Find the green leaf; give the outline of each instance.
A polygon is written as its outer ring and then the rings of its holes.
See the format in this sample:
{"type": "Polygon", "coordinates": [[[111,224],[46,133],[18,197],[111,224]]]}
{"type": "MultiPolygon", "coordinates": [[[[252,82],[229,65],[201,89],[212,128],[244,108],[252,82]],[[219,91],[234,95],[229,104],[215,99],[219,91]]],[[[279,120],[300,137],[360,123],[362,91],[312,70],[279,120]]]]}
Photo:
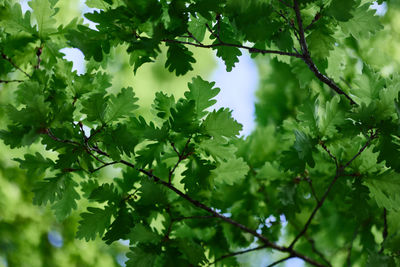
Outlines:
{"type": "Polygon", "coordinates": [[[65,189],[66,181],[71,178],[67,175],[60,174],[55,177],[43,179],[45,181],[38,182],[33,190],[34,196],[33,203],[37,205],[45,205],[49,202],[52,203],[57,200],[61,198],[65,189]]]}
{"type": "Polygon", "coordinates": [[[312,155],[312,151],[314,147],[315,143],[315,141],[313,140],[307,135],[303,132],[296,130],[294,132],[296,139],[295,143],[294,144],[294,149],[298,152],[299,158],[303,160],[308,163],[309,166],[313,168],[315,166],[315,162],[312,155]]]}
{"type": "Polygon", "coordinates": [[[50,168],[54,166],[54,162],[48,158],[44,158],[40,153],[36,152],[35,155],[27,154],[24,155],[24,160],[15,158],[14,160],[20,163],[20,168],[28,170],[27,171],[27,175],[30,176],[39,176],[43,174],[46,170],[46,169],[50,168]]]}
{"type": "Polygon", "coordinates": [[[305,122],[305,124],[310,130],[314,137],[318,135],[318,126],[319,122],[318,107],[319,106],[318,101],[318,96],[316,96],[312,98],[306,98],[306,99],[300,107],[299,110],[299,114],[297,117],[299,121],[305,122]]]}
{"type": "Polygon", "coordinates": [[[78,184],[71,179],[70,179],[66,182],[65,189],[62,194],[62,196],[60,200],[56,201],[52,208],[55,212],[55,215],[58,221],[62,221],[66,218],[68,217],[72,210],[73,210],[77,209],[77,205],[76,200],[80,200],[80,196],[75,189],[75,188],[78,184]]]}
{"type": "Polygon", "coordinates": [[[106,184],[103,184],[99,187],[95,188],[91,193],[89,197],[90,200],[93,200],[98,202],[101,203],[109,201],[115,201],[119,197],[117,189],[115,188],[113,184],[109,184],[105,183],[106,184]]]}
{"type": "Polygon", "coordinates": [[[107,206],[103,209],[99,208],[89,207],[87,209],[88,212],[82,213],[81,216],[82,220],[79,221],[79,225],[78,230],[75,236],[80,239],[84,239],[87,241],[95,239],[97,235],[102,236],[104,232],[110,225],[111,217],[114,211],[114,207],[107,206]]]}
{"type": "Polygon", "coordinates": [[[206,262],[207,260],[204,254],[205,252],[203,247],[202,247],[198,244],[188,239],[179,239],[178,244],[180,251],[182,251],[185,257],[189,262],[195,266],[197,266],[202,263],[206,262]]]}
{"type": "Polygon", "coordinates": [[[98,121],[102,123],[106,123],[106,114],[108,103],[107,104],[108,98],[107,96],[106,98],[104,93],[95,93],[91,95],[90,95],[88,99],[82,101],[82,107],[83,105],[82,113],[87,115],[87,120],[91,122],[95,122],[98,121]]]}
{"type": "Polygon", "coordinates": [[[119,91],[118,96],[111,95],[108,107],[106,118],[106,122],[115,122],[132,114],[132,112],[136,110],[139,106],[134,103],[138,101],[138,98],[136,98],[132,88],[128,87],[126,88],[122,88],[120,93],[119,91]]]}
{"type": "Polygon", "coordinates": [[[381,135],[379,138],[379,142],[375,149],[374,148],[374,152],[379,152],[378,161],[379,162],[385,161],[385,165],[390,168],[398,172],[400,172],[400,162],[398,159],[400,156],[400,146],[391,135],[381,135]]]}
{"type": "Polygon", "coordinates": [[[400,174],[388,171],[387,171],[384,173],[379,175],[373,176],[368,177],[363,180],[365,185],[369,188],[371,197],[375,200],[378,206],[382,208],[385,208],[390,211],[392,210],[399,211],[400,207],[400,197],[398,193],[400,189],[400,174]]]}
{"type": "Polygon", "coordinates": [[[184,46],[180,44],[172,43],[167,43],[166,46],[168,47],[167,56],[167,60],[165,64],[165,67],[171,72],[175,72],[177,76],[186,74],[188,71],[193,70],[191,63],[195,63],[196,61],[193,57],[193,53],[189,51],[189,49],[184,46]]]}
{"type": "Polygon", "coordinates": [[[352,11],[353,18],[345,22],[340,23],[341,28],[345,34],[351,34],[355,39],[359,40],[370,37],[370,35],[375,33],[383,28],[379,20],[379,17],[375,16],[375,10],[369,9],[369,4],[365,4],[361,6],[356,8],[352,11]]]}
{"type": "Polygon", "coordinates": [[[216,100],[212,99],[220,92],[220,88],[213,88],[216,82],[208,82],[204,80],[199,76],[193,78],[191,83],[188,83],[189,91],[185,92],[185,98],[189,100],[194,100],[196,105],[195,112],[199,119],[205,116],[208,113],[205,110],[215,104],[216,100]]]}
{"type": "Polygon", "coordinates": [[[334,17],[336,20],[344,22],[347,21],[353,17],[353,16],[352,12],[355,6],[356,2],[355,0],[336,0],[331,2],[331,3],[326,11],[327,14],[334,17]]]}
{"type": "Polygon", "coordinates": [[[217,168],[211,171],[212,176],[213,175],[214,179],[217,184],[224,184],[233,185],[242,182],[245,178],[249,170],[248,165],[244,162],[242,158],[231,158],[226,161],[223,161],[218,164],[217,168]]]}
{"type": "Polygon", "coordinates": [[[145,267],[154,266],[154,264],[156,260],[159,255],[154,253],[149,253],[138,247],[130,248],[131,252],[127,253],[127,256],[129,260],[126,262],[126,266],[129,267],[145,267]]]}
{"type": "Polygon", "coordinates": [[[122,207],[119,211],[117,216],[113,222],[110,226],[103,238],[104,241],[109,245],[115,241],[122,239],[126,239],[128,234],[131,230],[134,224],[133,219],[133,214],[129,212],[128,208],[122,207]]]}
{"type": "Polygon", "coordinates": [[[321,115],[319,126],[320,133],[324,136],[331,137],[338,132],[337,127],[345,122],[345,118],[343,110],[340,108],[339,104],[340,100],[339,96],[336,96],[330,100],[326,105],[325,109],[321,115]]]}
{"type": "Polygon", "coordinates": [[[108,54],[110,45],[108,37],[106,34],[93,30],[85,26],[78,25],[78,31],[74,30],[70,30],[66,36],[67,39],[70,46],[78,48],[82,51],[84,55],[86,60],[90,60],[93,57],[95,61],[100,62],[103,60],[103,51],[108,54]]]}
{"type": "Polygon", "coordinates": [[[55,10],[54,6],[57,1],[52,1],[52,3],[51,3],[47,0],[34,0],[28,2],[29,6],[33,9],[33,14],[36,20],[36,25],[37,23],[39,35],[42,39],[46,37],[50,34],[56,32],[56,27],[55,29],[56,21],[54,17],[54,16],[58,9],[56,8],[55,10]]]}
{"type": "Polygon", "coordinates": [[[230,144],[225,144],[225,142],[221,142],[221,140],[215,139],[210,139],[202,141],[198,146],[201,149],[214,158],[214,160],[224,160],[229,158],[236,153],[237,149],[234,145],[230,144]]]}
{"type": "Polygon", "coordinates": [[[191,16],[191,20],[189,20],[188,25],[188,31],[198,40],[196,41],[202,42],[204,39],[206,30],[206,26],[207,20],[202,17],[199,15],[198,14],[198,18],[191,16]]]}
{"type": "Polygon", "coordinates": [[[228,137],[228,138],[237,136],[242,128],[242,125],[233,119],[230,110],[226,108],[222,108],[216,111],[211,112],[202,123],[202,127],[204,128],[204,132],[217,139],[220,139],[224,137],[228,137]]]}
{"type": "Polygon", "coordinates": [[[128,236],[128,239],[134,244],[138,242],[141,243],[151,243],[156,244],[160,242],[161,240],[160,236],[156,233],[151,230],[150,227],[146,226],[142,224],[136,224],[134,228],[131,231],[128,236]]]}
{"type": "Polygon", "coordinates": [[[12,7],[8,2],[5,6],[0,9],[0,27],[3,27],[4,31],[10,33],[14,34],[21,31],[29,33],[33,35],[37,33],[36,29],[31,25],[31,13],[28,9],[23,15],[20,4],[15,3],[12,7]]]}
{"type": "Polygon", "coordinates": [[[185,99],[180,99],[176,105],[176,109],[171,109],[171,116],[170,120],[171,128],[176,132],[181,132],[186,134],[190,134],[194,132],[198,127],[197,115],[195,112],[195,103],[193,100],[189,101],[183,100],[185,99]]]}
{"type": "Polygon", "coordinates": [[[165,119],[169,118],[171,114],[170,110],[175,107],[175,99],[173,95],[167,96],[169,95],[162,93],[164,92],[157,92],[155,96],[154,103],[152,106],[156,111],[157,112],[157,116],[163,119],[165,119]]]}
{"type": "Polygon", "coordinates": [[[332,36],[334,32],[328,27],[326,26],[324,27],[319,27],[315,30],[309,35],[308,35],[306,39],[307,39],[308,46],[312,56],[318,59],[324,59],[328,57],[331,50],[335,49],[334,48],[335,39],[332,36]]]}

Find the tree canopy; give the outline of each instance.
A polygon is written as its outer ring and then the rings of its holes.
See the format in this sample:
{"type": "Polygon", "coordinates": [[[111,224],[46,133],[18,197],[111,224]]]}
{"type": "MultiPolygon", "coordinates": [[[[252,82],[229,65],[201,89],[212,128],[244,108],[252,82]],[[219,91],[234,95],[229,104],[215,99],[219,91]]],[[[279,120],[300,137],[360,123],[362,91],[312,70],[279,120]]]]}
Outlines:
{"type": "Polygon", "coordinates": [[[29,259],[19,257],[24,248],[24,227],[29,226],[38,232],[27,244],[39,244],[42,256],[29,266],[61,266],[63,259],[70,266],[110,266],[116,262],[115,257],[127,250],[126,266],[260,266],[251,256],[254,252],[267,259],[267,266],[282,264],[293,258],[301,259],[307,266],[399,266],[400,254],[400,111],[399,96],[400,88],[398,39],[400,6],[396,1],[344,0],[87,0],[86,5],[96,10],[83,16],[96,26],[87,25],[78,14],[62,18],[60,14],[68,10],[65,1],[49,0],[32,0],[24,13],[17,1],[0,0],[0,136],[5,153],[0,163],[0,219],[0,247],[6,248],[0,254],[10,266],[25,266],[29,259]],[[220,88],[206,78],[208,64],[199,71],[195,67],[211,52],[223,60],[228,72],[235,68],[242,53],[250,53],[260,71],[260,87],[257,93],[256,114],[257,128],[248,136],[239,136],[242,125],[234,119],[229,108],[213,109],[220,88]],[[80,49],[85,57],[85,73],[78,74],[60,50],[67,47],[80,49]],[[187,83],[184,94],[147,87],[156,80],[161,87],[173,78],[187,83]],[[65,240],[64,248],[55,253],[45,240],[48,229],[57,229],[47,235],[49,240],[61,235],[65,240]],[[148,71],[145,82],[136,79],[145,66],[154,66],[157,76],[148,71]],[[388,11],[381,18],[372,7],[379,4],[388,11]],[[12,198],[11,189],[19,192],[20,202],[12,198]],[[80,247],[93,246],[92,254],[84,252],[80,247]],[[34,211],[28,201],[42,207],[34,211]],[[130,244],[124,251],[121,240],[130,244]],[[107,255],[99,255],[99,251],[108,251],[107,255]],[[18,208],[30,210],[28,215],[18,208]]]}

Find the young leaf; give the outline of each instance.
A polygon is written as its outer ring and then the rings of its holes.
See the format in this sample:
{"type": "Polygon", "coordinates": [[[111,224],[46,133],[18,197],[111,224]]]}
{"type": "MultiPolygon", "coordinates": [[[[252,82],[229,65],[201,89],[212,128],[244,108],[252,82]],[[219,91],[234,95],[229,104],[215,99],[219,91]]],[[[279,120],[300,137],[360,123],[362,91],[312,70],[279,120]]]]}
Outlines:
{"type": "Polygon", "coordinates": [[[247,174],[249,170],[248,165],[244,162],[242,158],[232,158],[225,161],[220,162],[216,169],[212,170],[211,173],[214,177],[215,182],[218,184],[226,184],[231,185],[239,183],[243,181],[247,174]]]}
{"type": "Polygon", "coordinates": [[[218,88],[213,88],[216,82],[208,82],[204,80],[199,76],[193,78],[191,83],[188,83],[189,91],[184,93],[187,100],[194,100],[196,106],[195,111],[199,119],[205,116],[208,113],[205,110],[215,104],[216,100],[212,99],[219,93],[220,89],[218,88]]]}
{"type": "Polygon", "coordinates": [[[384,208],[390,211],[394,210],[399,212],[400,206],[400,197],[397,193],[400,189],[400,175],[389,171],[386,171],[385,173],[378,175],[369,177],[364,179],[364,184],[369,188],[371,197],[375,200],[379,207],[384,208]]]}
{"type": "Polygon", "coordinates": [[[222,108],[216,111],[211,112],[202,123],[202,127],[204,128],[204,132],[217,139],[220,139],[224,137],[234,137],[238,135],[240,130],[242,129],[242,125],[233,119],[230,110],[226,108],[222,108]]]}

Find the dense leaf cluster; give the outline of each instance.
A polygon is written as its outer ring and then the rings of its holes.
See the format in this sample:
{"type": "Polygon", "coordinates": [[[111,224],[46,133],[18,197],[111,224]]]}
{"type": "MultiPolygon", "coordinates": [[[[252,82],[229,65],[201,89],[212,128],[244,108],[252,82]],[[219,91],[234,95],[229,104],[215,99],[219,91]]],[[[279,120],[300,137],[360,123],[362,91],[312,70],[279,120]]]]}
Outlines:
{"type": "Polygon", "coordinates": [[[56,155],[56,160],[42,152],[30,153],[16,160],[29,177],[46,177],[33,186],[34,204],[51,206],[58,220],[66,220],[84,199],[90,203],[77,228],[76,237],[88,241],[101,237],[108,245],[121,239],[130,241],[127,266],[199,266],[211,264],[222,266],[238,266],[235,255],[263,249],[269,255],[274,251],[283,257],[271,266],[292,258],[299,258],[313,266],[365,265],[372,266],[395,266],[399,264],[400,150],[400,109],[399,104],[400,76],[395,73],[384,75],[367,62],[361,52],[364,41],[384,28],[370,6],[372,1],[284,0],[249,1],[233,0],[136,0],[89,0],[86,4],[99,10],[84,15],[97,26],[94,30],[76,19],[67,25],[58,25],[55,19],[57,1],[34,0],[29,2],[31,10],[23,13],[19,4],[0,0],[0,83],[14,85],[2,88],[13,91],[13,102],[1,108],[8,117],[7,127],[0,131],[0,137],[7,146],[17,148],[38,143],[56,155]],[[241,127],[227,108],[211,110],[220,88],[196,75],[182,98],[160,92],[155,95],[150,120],[140,115],[135,85],[111,92],[111,76],[105,71],[110,53],[119,46],[125,46],[135,73],[144,63],[159,60],[160,54],[166,52],[165,68],[177,75],[189,75],[196,61],[190,47],[210,48],[225,62],[227,71],[231,71],[245,49],[260,61],[268,61],[272,70],[264,83],[279,90],[265,92],[266,96],[257,103],[258,128],[247,138],[238,138],[241,127]],[[65,47],[80,48],[87,61],[85,74],[78,75],[59,50],[65,47]],[[104,168],[118,168],[115,176],[104,177],[104,168]]]}

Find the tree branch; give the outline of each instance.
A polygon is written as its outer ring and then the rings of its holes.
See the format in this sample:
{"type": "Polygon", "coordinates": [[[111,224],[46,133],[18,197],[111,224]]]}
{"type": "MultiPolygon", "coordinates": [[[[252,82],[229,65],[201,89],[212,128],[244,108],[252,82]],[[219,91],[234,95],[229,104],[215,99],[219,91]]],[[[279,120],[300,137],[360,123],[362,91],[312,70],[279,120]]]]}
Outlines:
{"type": "Polygon", "coordinates": [[[313,219],[317,212],[322,206],[333,186],[335,184],[339,177],[344,176],[345,176],[344,170],[347,167],[365,150],[373,139],[377,137],[377,132],[373,133],[372,131],[369,138],[367,141],[358,152],[354,155],[352,159],[347,162],[344,166],[338,166],[336,170],[336,174],[329,185],[319,202],[318,201],[317,205],[312,212],[306,223],[301,231],[295,238],[289,246],[290,247],[287,248],[292,249],[296,243],[306,232],[313,219]]]}
{"type": "Polygon", "coordinates": [[[319,143],[323,149],[327,152],[330,157],[334,160],[336,167],[337,168],[339,167],[338,164],[337,158],[335,157],[327,147],[323,141],[321,140],[320,139],[319,143]]]}
{"type": "MultiPolygon", "coordinates": [[[[265,244],[264,246],[283,252],[290,253],[290,257],[297,257],[314,266],[321,267],[326,266],[310,258],[309,257],[294,250],[290,247],[286,247],[278,245],[272,242],[266,237],[260,234],[255,230],[251,229],[244,225],[230,218],[223,215],[211,208],[196,200],[192,198],[188,195],[172,185],[171,183],[167,182],[156,176],[151,172],[141,168],[137,168],[134,164],[124,160],[117,161],[136,170],[150,178],[155,182],[160,184],[166,187],[181,197],[189,202],[193,205],[209,213],[214,217],[219,218],[223,221],[232,225],[252,235],[258,239],[265,244]]],[[[60,142],[67,143],[71,143],[76,144],[83,147],[87,152],[91,154],[89,149],[84,144],[80,144],[73,141],[60,139],[51,134],[50,136],[55,140],[60,142]]],[[[97,152],[105,156],[109,157],[110,156],[106,153],[97,148],[97,152]]],[[[101,161],[105,166],[101,166],[104,167],[117,163],[118,162],[105,163],[101,161]]],[[[50,135],[49,134],[49,130],[48,128],[46,134],[50,135]]]]}
{"type": "Polygon", "coordinates": [[[24,82],[26,81],[23,80],[0,80],[0,83],[6,83],[4,84],[15,82],[19,83],[24,82]]]}
{"type": "Polygon", "coordinates": [[[217,262],[222,260],[226,258],[235,256],[247,253],[254,251],[263,249],[269,247],[266,245],[262,245],[264,246],[261,246],[245,250],[235,252],[224,255],[218,258],[213,262],[209,263],[208,267],[216,263],[217,262]]]}
{"type": "Polygon", "coordinates": [[[286,257],[276,261],[268,265],[267,267],[271,267],[283,262],[293,257],[290,255],[286,257]]]}
{"type": "Polygon", "coordinates": [[[221,46],[234,47],[241,49],[246,49],[250,53],[260,53],[264,55],[265,54],[276,54],[281,55],[290,56],[298,58],[302,58],[302,55],[295,53],[273,50],[260,49],[243,45],[240,45],[228,43],[223,42],[215,44],[208,44],[210,45],[195,43],[185,41],[181,41],[173,39],[174,40],[168,39],[164,39],[161,41],[168,43],[176,43],[194,46],[196,47],[207,48],[212,48],[221,46]]]}
{"type": "Polygon", "coordinates": [[[387,212],[386,208],[384,208],[383,213],[383,218],[384,226],[382,234],[383,239],[380,251],[378,252],[381,253],[382,253],[384,249],[384,242],[385,242],[388,235],[388,231],[387,216],[387,212]]]}
{"type": "Polygon", "coordinates": [[[332,80],[320,72],[315,64],[311,58],[305,38],[304,29],[299,7],[298,0],[294,0],[294,9],[298,26],[300,38],[300,45],[302,52],[302,60],[306,63],[309,68],[319,80],[327,85],[337,93],[345,96],[349,100],[352,105],[357,105],[355,101],[348,95],[332,80]]]}
{"type": "Polygon", "coordinates": [[[23,70],[12,61],[11,58],[10,58],[5,54],[2,52],[1,53],[1,57],[5,60],[9,62],[13,67],[20,71],[26,76],[29,78],[31,78],[31,77],[28,73],[23,70]]]}

